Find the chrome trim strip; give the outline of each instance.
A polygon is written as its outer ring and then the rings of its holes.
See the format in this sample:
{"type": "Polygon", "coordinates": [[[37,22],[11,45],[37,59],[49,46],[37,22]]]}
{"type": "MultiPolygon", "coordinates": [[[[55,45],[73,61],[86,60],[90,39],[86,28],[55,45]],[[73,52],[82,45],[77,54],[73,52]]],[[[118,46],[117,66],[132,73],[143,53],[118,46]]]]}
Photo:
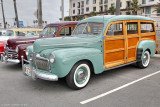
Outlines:
{"type": "Polygon", "coordinates": [[[35,42],[35,40],[29,40],[27,41],[18,41],[15,43],[25,43],[28,42],[26,43],[31,42],[35,42]]]}
{"type": "Polygon", "coordinates": [[[68,60],[81,57],[91,56],[99,54],[102,54],[102,51],[101,53],[91,54],[87,54],[79,56],[72,57],[64,58],[68,60]]]}
{"type": "Polygon", "coordinates": [[[105,69],[105,71],[106,71],[118,68],[132,64],[136,63],[138,61],[135,61],[131,62],[124,64],[116,66],[111,68],[105,69]]]}
{"type": "Polygon", "coordinates": [[[58,46],[69,45],[82,44],[93,43],[97,43],[102,41],[92,41],[90,42],[84,42],[72,43],[61,44],[57,44],[45,45],[39,45],[43,47],[50,46],[58,46]]]}

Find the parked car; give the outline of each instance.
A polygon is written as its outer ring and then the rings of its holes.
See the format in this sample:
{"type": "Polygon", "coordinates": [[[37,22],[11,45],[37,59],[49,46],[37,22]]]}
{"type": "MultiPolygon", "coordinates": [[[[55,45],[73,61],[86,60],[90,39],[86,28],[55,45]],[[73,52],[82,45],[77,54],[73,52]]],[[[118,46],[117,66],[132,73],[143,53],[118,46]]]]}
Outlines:
{"type": "Polygon", "coordinates": [[[0,41],[0,55],[4,53],[4,45],[8,42],[6,41],[0,41]]]}
{"type": "Polygon", "coordinates": [[[0,30],[0,44],[1,42],[0,49],[0,55],[3,54],[5,49],[4,50],[4,45],[5,45],[8,39],[10,39],[17,38],[15,39],[22,37],[27,37],[25,36],[30,37],[32,37],[38,35],[42,30],[42,29],[28,28],[30,29],[26,28],[22,28],[24,29],[11,29],[7,30],[7,29],[0,30]]]}
{"type": "Polygon", "coordinates": [[[17,29],[11,29],[13,32],[15,37],[16,36],[28,36],[26,37],[30,36],[28,37],[33,36],[39,35],[42,31],[44,29],[32,28],[17,28],[19,29],[15,28],[17,29]]]}
{"type": "Polygon", "coordinates": [[[64,36],[70,36],[72,31],[73,31],[75,27],[77,24],[76,20],[75,22],[61,22],[50,24],[47,25],[41,33],[40,36],[34,37],[28,37],[22,38],[10,39],[7,41],[7,45],[4,47],[6,47],[5,50],[6,50],[4,54],[3,56],[2,54],[1,60],[2,62],[11,63],[20,63],[21,61],[21,56],[23,56],[25,60],[26,59],[27,59],[25,51],[26,51],[26,47],[29,47],[27,46],[33,45],[33,44],[37,39],[50,38],[64,36]]]}
{"type": "Polygon", "coordinates": [[[9,38],[13,38],[14,36],[14,32],[11,30],[0,30],[0,41],[5,41],[9,39],[9,38]]]}
{"type": "Polygon", "coordinates": [[[111,15],[105,16],[98,16],[85,19],[79,22],[71,37],[65,37],[49,39],[45,39],[37,40],[31,48],[31,46],[27,48],[26,52],[28,55],[28,60],[29,64],[22,63],[23,67],[23,71],[25,75],[30,76],[35,80],[37,78],[45,80],[54,81],[58,81],[58,79],[66,77],[66,81],[69,87],[73,89],[80,89],[85,87],[88,83],[90,79],[92,73],[99,74],[105,71],[130,64],[136,63],[139,68],[145,68],[149,66],[150,60],[150,56],[153,56],[155,54],[156,46],[156,32],[154,20],[150,18],[139,16],[129,16],[121,15],[117,16],[111,15]]]}

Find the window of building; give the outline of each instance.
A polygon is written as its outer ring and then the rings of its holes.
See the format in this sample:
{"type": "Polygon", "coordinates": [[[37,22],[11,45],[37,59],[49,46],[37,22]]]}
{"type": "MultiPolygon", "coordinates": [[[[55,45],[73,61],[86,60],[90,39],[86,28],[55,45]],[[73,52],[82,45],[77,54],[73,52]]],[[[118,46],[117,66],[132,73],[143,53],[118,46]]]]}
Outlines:
{"type": "Polygon", "coordinates": [[[118,23],[114,24],[110,25],[110,26],[107,32],[107,36],[114,36],[119,35],[123,35],[123,23],[118,23]]]}
{"type": "Polygon", "coordinates": [[[93,4],[96,4],[96,0],[93,0],[93,4]]]}
{"type": "Polygon", "coordinates": [[[81,7],[84,7],[84,1],[81,1],[81,7]]]}
{"type": "Polygon", "coordinates": [[[86,10],[86,12],[89,12],[89,7],[87,7],[86,10]]]}
{"type": "Polygon", "coordinates": [[[86,0],[86,5],[89,5],[89,0],[86,0]]]}
{"type": "Polygon", "coordinates": [[[93,11],[96,11],[96,7],[93,7],[93,11]]]}
{"type": "Polygon", "coordinates": [[[127,25],[127,34],[138,34],[138,22],[128,22],[127,25]]]}
{"type": "Polygon", "coordinates": [[[75,10],[73,10],[73,14],[75,14],[75,10]]]}
{"type": "Polygon", "coordinates": [[[59,35],[62,36],[70,36],[72,32],[74,29],[73,27],[67,27],[65,28],[64,28],[61,30],[59,35]]]}
{"type": "Polygon", "coordinates": [[[142,4],[146,4],[146,0],[142,0],[142,4]]]}
{"type": "Polygon", "coordinates": [[[141,22],[141,33],[145,33],[154,32],[154,27],[153,23],[143,22],[141,22]]]}
{"type": "Polygon", "coordinates": [[[115,7],[115,3],[113,3],[112,2],[111,7],[115,7]]]}
{"type": "Polygon", "coordinates": [[[131,6],[131,2],[129,1],[127,1],[127,7],[130,7],[131,6]]]}
{"type": "Polygon", "coordinates": [[[73,7],[75,7],[75,3],[73,3],[73,7]]]}
{"type": "Polygon", "coordinates": [[[146,15],[150,15],[151,13],[151,7],[146,7],[145,9],[145,13],[146,15]]]}

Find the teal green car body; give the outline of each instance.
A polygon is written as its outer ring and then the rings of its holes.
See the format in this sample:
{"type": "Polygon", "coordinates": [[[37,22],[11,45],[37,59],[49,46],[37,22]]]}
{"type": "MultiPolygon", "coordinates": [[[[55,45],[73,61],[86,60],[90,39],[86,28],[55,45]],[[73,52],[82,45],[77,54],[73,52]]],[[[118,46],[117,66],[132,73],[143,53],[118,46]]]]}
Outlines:
{"type": "MultiPolygon", "coordinates": [[[[45,39],[37,40],[34,44],[33,46],[28,47],[29,52],[28,59],[30,59],[30,55],[32,51],[37,54],[40,54],[40,56],[50,60],[50,56],[51,54],[55,56],[55,62],[53,63],[50,62],[50,68],[51,72],[41,70],[37,69],[35,70],[38,72],[49,74],[53,74],[58,76],[58,78],[62,78],[68,75],[72,68],[77,62],[85,60],[86,61],[92,65],[94,73],[97,74],[101,73],[105,70],[104,63],[104,48],[103,43],[104,37],[104,33],[109,23],[112,22],[120,20],[147,20],[154,21],[151,19],[146,17],[136,16],[125,16],[121,15],[123,16],[101,16],[93,17],[80,21],[78,24],[93,22],[102,23],[104,24],[104,28],[101,33],[101,34],[97,36],[93,35],[83,35],[76,37],[74,35],[70,37],[62,37],[50,39],[45,39]]],[[[139,43],[138,48],[142,48],[144,53],[145,49],[149,49],[151,53],[152,57],[155,53],[155,50],[156,46],[155,42],[150,40],[144,40],[139,43]]]]}

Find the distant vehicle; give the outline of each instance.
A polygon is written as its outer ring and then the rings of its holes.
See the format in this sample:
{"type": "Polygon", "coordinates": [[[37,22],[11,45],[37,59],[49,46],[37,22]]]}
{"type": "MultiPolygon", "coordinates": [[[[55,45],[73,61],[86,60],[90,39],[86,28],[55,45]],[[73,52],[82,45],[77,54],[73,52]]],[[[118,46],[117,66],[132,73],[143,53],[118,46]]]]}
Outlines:
{"type": "Polygon", "coordinates": [[[59,37],[70,36],[72,32],[76,26],[78,22],[74,22],[70,21],[71,22],[61,22],[49,24],[46,26],[39,36],[34,37],[30,37],[18,38],[10,39],[8,40],[6,45],[5,48],[6,52],[5,50],[3,57],[2,62],[11,63],[20,63],[21,61],[21,56],[23,56],[25,60],[26,58],[27,60],[26,54],[25,52],[27,47],[31,45],[33,45],[33,44],[37,39],[50,38],[59,37]]]}
{"type": "Polygon", "coordinates": [[[45,39],[37,40],[31,48],[31,46],[26,49],[26,53],[28,56],[28,63],[24,64],[22,62],[23,68],[23,74],[30,76],[34,81],[36,78],[40,79],[52,81],[58,81],[59,78],[66,78],[66,82],[70,88],[75,89],[81,89],[85,87],[88,83],[91,77],[91,73],[95,74],[99,74],[105,71],[113,69],[135,63],[139,68],[148,68],[150,61],[150,57],[154,55],[155,53],[157,41],[155,24],[153,19],[146,17],[139,16],[121,15],[116,16],[114,15],[107,15],[105,16],[101,16],[91,17],[80,21],[71,36],[72,37],[55,38],[49,39],[45,39]]]}
{"type": "Polygon", "coordinates": [[[4,46],[6,43],[8,39],[12,39],[16,37],[16,38],[25,37],[23,36],[28,37],[32,37],[40,34],[42,30],[43,29],[37,29],[31,28],[33,29],[29,28],[31,29],[24,28],[26,29],[17,29],[3,30],[5,29],[1,30],[0,31],[0,53],[2,54],[4,51],[4,46]]]}
{"type": "Polygon", "coordinates": [[[6,41],[0,41],[0,55],[3,54],[4,50],[4,45],[8,42],[6,41]]]}

